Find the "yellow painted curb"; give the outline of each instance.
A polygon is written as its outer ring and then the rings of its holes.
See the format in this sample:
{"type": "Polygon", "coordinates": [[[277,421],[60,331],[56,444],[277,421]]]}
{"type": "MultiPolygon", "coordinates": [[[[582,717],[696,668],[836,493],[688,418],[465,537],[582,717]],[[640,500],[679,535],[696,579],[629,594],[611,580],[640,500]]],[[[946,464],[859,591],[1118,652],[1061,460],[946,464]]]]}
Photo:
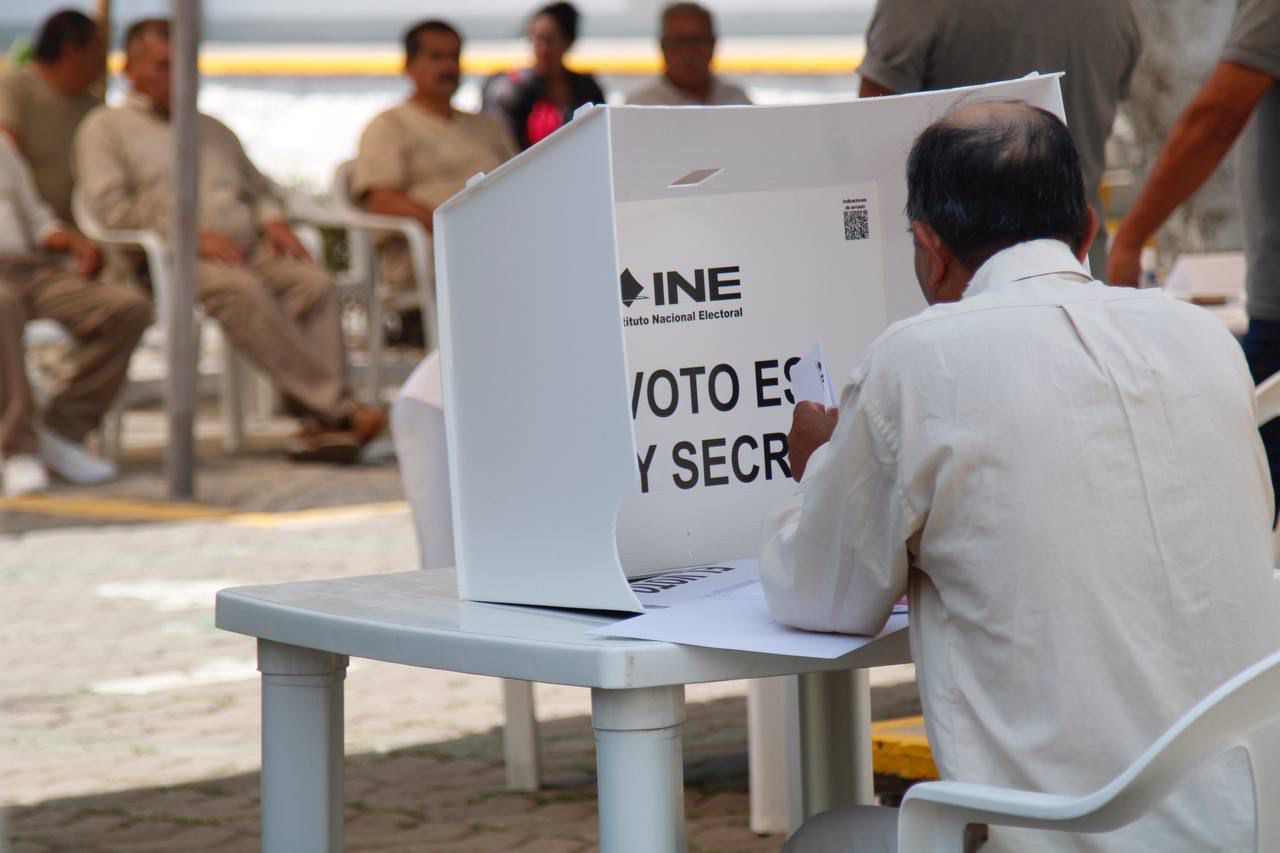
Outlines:
{"type": "Polygon", "coordinates": [[[910,780],[935,780],[939,778],[925,731],[923,716],[904,718],[872,723],[873,765],[875,773],[910,780]]]}
{"type": "Polygon", "coordinates": [[[90,520],[171,522],[207,519],[218,519],[227,523],[249,527],[266,528],[336,523],[405,514],[409,512],[408,502],[402,501],[362,504],[271,513],[267,512],[238,512],[232,508],[192,503],[68,496],[54,494],[0,499],[0,510],[36,515],[90,520]]]}
{"type": "Polygon", "coordinates": [[[21,497],[0,499],[0,510],[57,517],[110,520],[177,521],[226,517],[235,514],[231,509],[191,503],[168,502],[52,495],[34,495],[21,497]]]}
{"type": "MultiPolygon", "coordinates": [[[[287,76],[291,77],[394,76],[403,72],[403,59],[398,53],[338,52],[319,54],[244,51],[226,52],[206,51],[200,58],[200,74],[211,77],[232,76],[287,76]]],[[[861,63],[863,51],[843,52],[809,52],[724,55],[716,59],[715,66],[718,73],[734,75],[762,74],[787,76],[818,75],[851,75],[861,63]]],[[[657,75],[663,69],[660,56],[619,53],[579,56],[568,64],[576,71],[600,74],[639,76],[657,75]]],[[[463,74],[486,76],[527,65],[527,51],[466,56],[462,63],[463,74]]],[[[123,56],[115,53],[108,64],[112,71],[119,74],[123,66],[123,56]]]]}
{"type": "Polygon", "coordinates": [[[409,513],[409,504],[405,501],[386,502],[319,508],[285,512],[237,513],[227,518],[228,523],[242,526],[267,528],[302,525],[312,525],[400,515],[409,513]]]}

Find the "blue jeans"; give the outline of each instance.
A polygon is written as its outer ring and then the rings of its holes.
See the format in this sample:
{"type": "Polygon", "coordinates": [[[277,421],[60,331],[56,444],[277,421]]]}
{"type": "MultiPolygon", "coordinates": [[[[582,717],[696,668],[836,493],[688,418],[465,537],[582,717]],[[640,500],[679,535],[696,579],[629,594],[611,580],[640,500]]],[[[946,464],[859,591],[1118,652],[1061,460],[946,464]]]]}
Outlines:
{"type": "MultiPolygon", "coordinates": [[[[1247,362],[1255,384],[1260,383],[1280,370],[1280,322],[1257,319],[1250,319],[1248,329],[1241,342],[1247,362]]],[[[1261,426],[1260,430],[1269,466],[1274,491],[1280,481],[1280,418],[1261,426]]],[[[1277,504],[1280,508],[1280,491],[1277,491],[1277,504]]]]}

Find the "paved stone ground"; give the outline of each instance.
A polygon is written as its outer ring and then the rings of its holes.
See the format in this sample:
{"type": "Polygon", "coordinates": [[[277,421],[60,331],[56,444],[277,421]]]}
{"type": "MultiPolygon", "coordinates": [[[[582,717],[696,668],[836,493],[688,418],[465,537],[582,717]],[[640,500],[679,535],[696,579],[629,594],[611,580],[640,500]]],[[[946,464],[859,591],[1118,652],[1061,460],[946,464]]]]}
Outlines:
{"type": "MultiPolygon", "coordinates": [[[[280,458],[278,424],[274,434],[261,430],[249,454],[225,457],[206,434],[197,496],[203,503],[258,513],[361,504],[322,513],[246,516],[163,524],[46,516],[0,510],[0,648],[6,653],[0,705],[0,851],[141,851],[256,850],[258,833],[259,699],[253,640],[213,629],[212,594],[222,586],[402,570],[415,566],[415,544],[406,511],[392,504],[403,496],[394,464],[342,469],[291,465],[280,458]]],[[[352,661],[346,686],[347,842],[349,850],[540,851],[571,853],[595,849],[594,752],[586,690],[539,684],[536,695],[541,723],[545,790],[530,795],[503,790],[500,689],[494,679],[352,661]]],[[[685,742],[689,847],[690,851],[776,851],[782,839],[754,836],[747,828],[744,682],[690,686],[685,742]]],[[[60,492],[66,496],[155,501],[165,497],[159,443],[130,448],[124,480],[100,489],[60,492]]],[[[875,676],[886,685],[872,692],[876,717],[918,713],[918,702],[909,670],[875,676]]]]}

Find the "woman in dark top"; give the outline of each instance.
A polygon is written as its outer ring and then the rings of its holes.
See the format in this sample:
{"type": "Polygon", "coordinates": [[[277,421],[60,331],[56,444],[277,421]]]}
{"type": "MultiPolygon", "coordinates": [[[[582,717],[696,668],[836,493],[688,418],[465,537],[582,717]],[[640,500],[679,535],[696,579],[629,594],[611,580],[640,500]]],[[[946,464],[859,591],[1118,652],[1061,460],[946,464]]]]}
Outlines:
{"type": "Polygon", "coordinates": [[[579,13],[569,2],[557,2],[540,8],[530,20],[528,31],[534,54],[534,67],[495,75],[486,82],[483,95],[484,111],[506,123],[522,151],[552,133],[570,119],[575,109],[586,103],[605,103],[604,93],[591,75],[572,72],[565,67],[563,58],[577,37],[579,13]]]}

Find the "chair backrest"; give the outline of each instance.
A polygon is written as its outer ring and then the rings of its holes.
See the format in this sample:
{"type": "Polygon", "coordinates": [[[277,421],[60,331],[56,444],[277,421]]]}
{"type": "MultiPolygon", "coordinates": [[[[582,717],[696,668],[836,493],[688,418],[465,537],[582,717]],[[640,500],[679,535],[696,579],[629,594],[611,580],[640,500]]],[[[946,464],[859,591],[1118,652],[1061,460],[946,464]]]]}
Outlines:
{"type": "Polygon", "coordinates": [[[410,504],[418,541],[421,567],[428,570],[455,566],[451,498],[438,351],[431,351],[415,369],[391,406],[391,428],[405,492],[410,504]]]}
{"type": "MultiPolygon", "coordinates": [[[[434,251],[432,238],[419,222],[411,218],[368,214],[356,201],[351,192],[351,176],[354,166],[353,161],[344,161],[335,170],[331,193],[335,206],[349,213],[365,215],[366,221],[379,223],[375,227],[382,228],[391,233],[398,233],[406,240],[417,291],[417,301],[423,312],[424,323],[429,346],[434,346],[438,338],[438,328],[435,297],[434,251]]],[[[372,252],[372,244],[366,233],[364,246],[360,250],[372,252]]],[[[356,250],[353,243],[353,264],[356,250]]],[[[352,229],[353,239],[356,232],[352,229]]]]}
{"type": "MultiPolygon", "coordinates": [[[[348,243],[348,263],[350,272],[376,276],[373,242],[367,230],[350,227],[346,232],[348,243]]],[[[331,188],[331,199],[335,207],[344,212],[351,213],[363,213],[362,209],[356,202],[351,193],[351,173],[353,165],[352,161],[343,161],[336,167],[331,188]]]]}
{"type": "Polygon", "coordinates": [[[1084,799],[1096,808],[1085,809],[1093,815],[1082,826],[1062,828],[1099,832],[1122,827],[1149,811],[1201,765],[1232,748],[1244,748],[1250,760],[1254,787],[1258,851],[1280,851],[1280,813],[1272,807],[1280,800],[1280,652],[1275,652],[1232,678],[1191,709],[1124,772],[1104,788],[1084,799]]]}
{"type": "Polygon", "coordinates": [[[1272,420],[1280,416],[1280,372],[1271,376],[1258,385],[1255,391],[1255,395],[1257,414],[1257,423],[1260,428],[1272,420]]]}
{"type": "Polygon", "coordinates": [[[172,272],[167,244],[157,232],[140,230],[109,229],[99,221],[85,202],[78,187],[73,189],[72,200],[72,212],[77,225],[84,234],[94,241],[104,245],[124,246],[142,250],[146,258],[154,308],[154,317],[163,325],[168,317],[167,308],[172,286],[172,272]]]}

